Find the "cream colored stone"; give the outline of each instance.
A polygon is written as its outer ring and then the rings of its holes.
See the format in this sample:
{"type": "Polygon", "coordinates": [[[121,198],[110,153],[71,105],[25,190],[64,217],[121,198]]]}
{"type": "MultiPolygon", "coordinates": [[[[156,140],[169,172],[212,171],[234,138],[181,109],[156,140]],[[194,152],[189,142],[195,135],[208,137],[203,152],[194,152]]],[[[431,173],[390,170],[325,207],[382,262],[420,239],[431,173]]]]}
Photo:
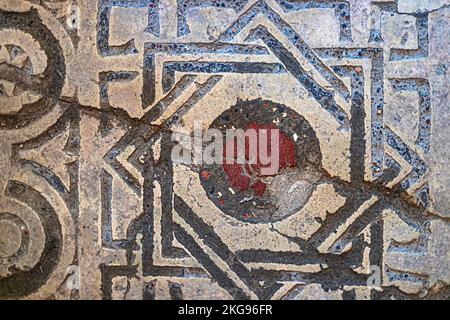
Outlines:
{"type": "MultiPolygon", "coordinates": [[[[338,56],[320,59],[331,73],[337,77],[336,67],[348,67],[363,76],[364,100],[364,182],[346,193],[351,180],[351,129],[342,127],[288,71],[275,74],[176,72],[175,83],[189,76],[196,78],[151,125],[154,131],[192,133],[195,121],[202,120],[202,129],[206,130],[217,117],[240,101],[262,99],[285,105],[304,117],[312,126],[320,143],[323,170],[320,174],[312,170],[266,178],[270,198],[277,206],[273,221],[266,223],[246,223],[227,215],[206,196],[197,166],[173,165],[173,196],[180,197],[212,232],[216,233],[229,257],[224,258],[213,244],[174,208],[170,222],[180,226],[212,262],[205,263],[176,232],[169,232],[174,248],[187,253],[186,257],[171,257],[164,252],[162,234],[167,222],[163,214],[163,192],[169,192],[158,182],[148,183],[146,156],[150,154],[159,165],[169,150],[158,140],[144,151],[136,166],[130,162],[130,155],[144,145],[136,142],[139,137],[148,142],[150,132],[132,138],[130,144],[117,152],[114,147],[136,125],[143,124],[142,117],[162,100],[165,105],[172,97],[162,89],[163,65],[168,62],[250,62],[281,63],[280,59],[260,40],[251,43],[246,39],[254,28],[262,25],[274,36],[313,81],[333,94],[336,103],[350,119],[353,106],[328,81],[314,63],[286,37],[285,33],[264,14],[259,12],[230,42],[242,46],[250,44],[266,47],[268,54],[196,53],[171,54],[159,51],[155,57],[155,102],[142,108],[143,67],[145,43],[206,43],[214,48],[219,36],[257,1],[249,1],[240,12],[207,5],[187,9],[186,18],[191,33],[178,37],[177,0],[160,0],[158,6],[161,33],[157,36],[144,32],[148,22],[148,8],[113,6],[109,20],[109,46],[119,46],[133,39],[138,52],[127,55],[102,56],[98,49],[98,3],[90,0],[77,0],[76,29],[70,28],[71,1],[36,1],[0,0],[0,9],[20,13],[35,9],[42,22],[56,38],[64,59],[66,73],[60,100],[43,116],[30,115],[25,126],[6,127],[5,120],[22,114],[25,106],[44,97],[31,90],[20,91],[12,79],[0,79],[0,263],[0,279],[8,278],[16,271],[27,271],[39,263],[47,240],[41,219],[31,206],[4,193],[12,179],[30,186],[54,209],[62,231],[61,250],[54,267],[40,288],[21,298],[30,299],[96,299],[106,298],[102,288],[110,286],[113,299],[135,300],[144,298],[144,285],[152,283],[155,299],[173,299],[174,289],[185,299],[231,299],[233,291],[222,287],[208,267],[212,263],[251,299],[258,299],[258,291],[235,268],[234,262],[249,276],[259,268],[277,274],[299,275],[287,281],[278,281],[281,287],[270,299],[342,299],[345,293],[354,292],[355,299],[370,299],[387,288],[416,299],[450,286],[449,222],[448,133],[448,0],[398,0],[398,13],[391,14],[379,8],[370,0],[349,0],[353,42],[345,43],[339,40],[340,23],[333,8],[316,8],[287,12],[274,0],[264,1],[276,15],[302,37],[310,48],[379,48],[383,50],[384,109],[375,113],[383,118],[382,126],[391,128],[428,166],[427,173],[398,198],[390,189],[409,175],[414,168],[394,147],[384,144],[383,151],[401,165],[400,174],[385,186],[375,185],[372,173],[372,98],[380,93],[372,90],[372,74],[381,68],[368,58],[354,59],[338,56]],[[318,274],[329,269],[340,255],[356,249],[352,240],[339,252],[328,255],[334,243],[373,205],[394,198],[406,209],[402,213],[395,202],[360,232],[365,242],[360,261],[347,268],[357,276],[369,276],[375,264],[381,263],[381,286],[375,288],[344,283],[336,290],[325,290],[327,283],[303,283],[301,274],[318,274]],[[312,248],[302,246],[331,219],[339,219],[339,225],[315,249],[331,260],[328,264],[308,263],[301,265],[282,261],[240,262],[237,254],[245,250],[265,250],[271,254],[307,255],[312,248]],[[431,150],[426,154],[416,143],[419,127],[419,98],[417,92],[394,92],[390,84],[393,79],[426,79],[430,84],[431,118],[431,150]],[[108,83],[110,110],[100,105],[100,72],[135,72],[135,80],[108,83]],[[111,178],[111,242],[105,246],[102,222],[106,207],[100,177],[107,172],[111,178]],[[43,175],[33,172],[18,159],[32,161],[46,168],[63,182],[64,190],[56,190],[43,175]],[[345,219],[338,216],[341,208],[359,194],[360,190],[374,194],[345,219]],[[215,78],[215,85],[175,122],[167,123],[175,113],[195,99],[200,87],[215,78]],[[428,12],[428,52],[421,52],[417,14],[428,12]],[[51,128],[59,122],[67,108],[78,108],[80,120],[71,117],[72,125],[56,135],[51,128]],[[101,266],[125,267],[136,267],[135,275],[114,275],[109,283],[104,283],[101,266]],[[423,210],[413,203],[416,190],[426,186],[430,188],[430,208],[423,210]],[[419,58],[390,61],[392,49],[418,50],[419,58]],[[137,181],[137,190],[131,189],[120,171],[110,163],[117,163],[137,181]],[[368,43],[370,31],[381,29],[383,44],[368,43]],[[375,240],[383,241],[380,261],[371,261],[371,254],[378,244],[375,240]],[[376,221],[384,223],[382,240],[370,230],[376,221]],[[151,230],[132,230],[144,218],[151,220],[151,230]],[[153,188],[153,210],[145,210],[149,200],[144,188],[153,188]],[[162,276],[147,275],[144,270],[151,262],[162,276]],[[16,216],[25,226],[1,218],[6,212],[16,216]],[[30,239],[25,252],[19,252],[27,231],[30,239]],[[115,245],[117,240],[130,240],[128,250],[115,245]],[[144,239],[152,244],[150,258],[144,255],[147,244],[144,239]],[[80,150],[66,148],[70,138],[80,150]],[[174,276],[163,275],[168,270],[178,270],[174,276]],[[407,274],[407,279],[390,276],[407,274]],[[113,159],[105,158],[112,149],[113,159]],[[50,133],[51,139],[42,138],[50,133]]],[[[0,62],[39,77],[44,73],[50,61],[42,47],[31,35],[15,28],[0,29],[0,62]],[[16,47],[12,55],[6,45],[16,47]]],[[[339,77],[346,89],[351,91],[351,78],[339,77]]],[[[263,279],[257,283],[263,287],[268,283],[263,279]]],[[[232,195],[240,191],[230,187],[232,195]]]]}

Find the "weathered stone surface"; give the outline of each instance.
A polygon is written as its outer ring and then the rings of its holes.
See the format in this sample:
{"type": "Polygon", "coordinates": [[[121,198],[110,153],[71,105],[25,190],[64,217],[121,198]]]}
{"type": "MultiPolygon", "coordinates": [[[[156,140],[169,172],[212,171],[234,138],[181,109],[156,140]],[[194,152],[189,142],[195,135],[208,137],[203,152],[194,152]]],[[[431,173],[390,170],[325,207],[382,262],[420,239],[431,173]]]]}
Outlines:
{"type": "Polygon", "coordinates": [[[226,0],[218,1],[156,0],[115,1],[103,0],[0,0],[0,299],[403,299],[450,298],[450,142],[448,84],[450,2],[438,0],[352,0],[346,1],[292,0],[226,0]],[[247,166],[198,163],[188,165],[174,161],[172,133],[194,134],[198,125],[204,133],[209,129],[281,129],[281,170],[275,174],[263,174],[261,164],[247,166]]]}

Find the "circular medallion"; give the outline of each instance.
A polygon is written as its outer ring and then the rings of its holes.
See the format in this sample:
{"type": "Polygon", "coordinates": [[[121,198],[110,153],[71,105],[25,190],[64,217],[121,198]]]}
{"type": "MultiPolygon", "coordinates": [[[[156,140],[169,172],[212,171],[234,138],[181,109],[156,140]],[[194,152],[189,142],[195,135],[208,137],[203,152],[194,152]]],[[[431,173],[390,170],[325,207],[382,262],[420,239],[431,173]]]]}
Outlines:
{"type": "Polygon", "coordinates": [[[284,219],[297,212],[304,206],[315,189],[322,176],[321,165],[321,154],[319,142],[314,131],[305,118],[286,106],[268,101],[258,100],[239,102],[232,108],[224,112],[211,124],[210,129],[217,129],[221,131],[223,136],[240,128],[245,136],[245,146],[241,152],[245,155],[245,162],[240,161],[238,149],[239,145],[236,139],[225,139],[223,149],[223,163],[203,165],[200,172],[201,182],[210,200],[225,213],[239,220],[252,223],[268,223],[284,219]]]}

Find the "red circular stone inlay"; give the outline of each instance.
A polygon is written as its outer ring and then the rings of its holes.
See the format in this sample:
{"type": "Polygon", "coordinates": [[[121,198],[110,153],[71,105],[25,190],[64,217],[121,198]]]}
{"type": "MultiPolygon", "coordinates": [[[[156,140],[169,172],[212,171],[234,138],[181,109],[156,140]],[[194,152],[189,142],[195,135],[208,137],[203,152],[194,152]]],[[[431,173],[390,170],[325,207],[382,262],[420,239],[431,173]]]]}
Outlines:
{"type": "MultiPolygon", "coordinates": [[[[241,191],[246,191],[251,189],[256,196],[263,196],[266,189],[266,185],[261,178],[268,175],[262,174],[261,169],[267,167],[268,169],[272,163],[264,164],[261,163],[259,148],[259,130],[267,130],[267,154],[270,158],[272,148],[271,143],[271,129],[279,129],[273,124],[267,124],[263,125],[256,123],[252,123],[245,129],[245,133],[247,130],[252,129],[256,131],[257,143],[256,149],[258,155],[255,163],[252,164],[248,163],[250,158],[250,150],[249,139],[246,139],[245,144],[245,154],[246,164],[237,164],[237,147],[235,143],[234,155],[236,160],[232,163],[227,164],[224,159],[223,168],[228,178],[231,185],[241,191]]],[[[295,142],[280,130],[279,133],[279,165],[278,172],[285,168],[297,166],[295,147],[295,142]]],[[[229,148],[230,141],[225,145],[224,152],[224,157],[226,156],[227,144],[229,148]]]]}

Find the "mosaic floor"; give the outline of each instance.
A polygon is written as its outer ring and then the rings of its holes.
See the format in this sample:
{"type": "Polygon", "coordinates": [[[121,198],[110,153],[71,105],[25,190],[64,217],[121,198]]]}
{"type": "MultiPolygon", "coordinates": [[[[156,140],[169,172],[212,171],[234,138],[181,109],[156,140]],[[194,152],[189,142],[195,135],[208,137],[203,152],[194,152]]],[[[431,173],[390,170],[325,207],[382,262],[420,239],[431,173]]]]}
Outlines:
{"type": "Polygon", "coordinates": [[[0,299],[422,299],[450,299],[450,113],[449,108],[450,0],[0,0],[0,299]],[[240,166],[198,162],[190,165],[174,161],[174,131],[188,136],[196,131],[255,128],[270,128],[280,130],[280,172],[265,175],[260,165],[253,166],[249,177],[240,166]]]}

